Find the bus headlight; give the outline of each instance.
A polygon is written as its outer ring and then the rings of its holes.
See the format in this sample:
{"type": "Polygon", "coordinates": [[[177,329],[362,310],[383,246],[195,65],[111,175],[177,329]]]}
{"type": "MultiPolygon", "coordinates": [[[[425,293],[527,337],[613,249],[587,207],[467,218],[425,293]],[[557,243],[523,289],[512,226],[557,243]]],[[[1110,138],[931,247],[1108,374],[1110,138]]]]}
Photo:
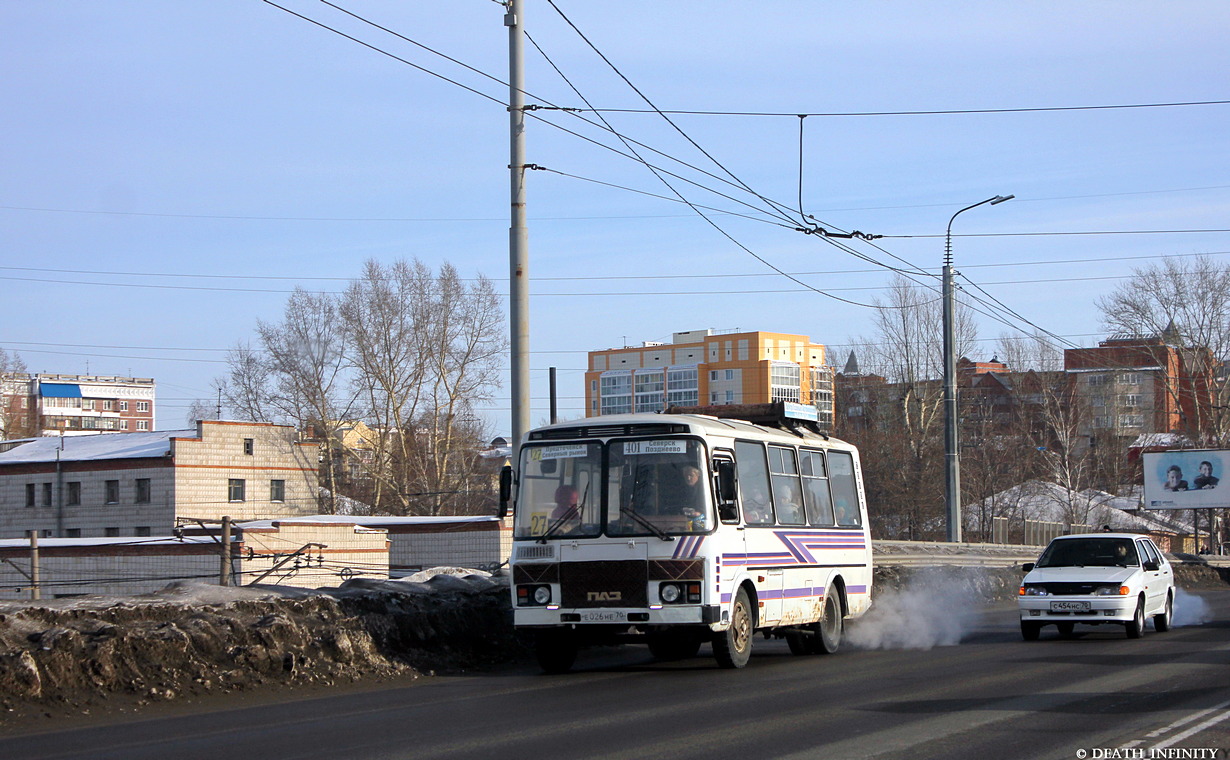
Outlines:
{"type": "Polygon", "coordinates": [[[517,588],[517,602],[518,606],[543,606],[548,604],[551,600],[551,590],[549,585],[519,585],[517,588]]]}
{"type": "Polygon", "coordinates": [[[682,593],[680,586],[674,583],[664,583],[660,585],[660,597],[664,603],[671,604],[676,603],[680,600],[682,593]]]}

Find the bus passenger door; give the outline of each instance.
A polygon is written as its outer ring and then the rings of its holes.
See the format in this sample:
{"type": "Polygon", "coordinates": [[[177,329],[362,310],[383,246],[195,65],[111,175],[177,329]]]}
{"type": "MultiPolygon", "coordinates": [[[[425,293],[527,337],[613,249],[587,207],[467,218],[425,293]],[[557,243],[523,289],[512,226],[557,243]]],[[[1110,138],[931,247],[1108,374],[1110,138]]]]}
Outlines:
{"type": "Polygon", "coordinates": [[[719,528],[715,533],[713,539],[716,543],[714,554],[717,558],[717,579],[714,600],[726,608],[732,600],[739,576],[746,564],[745,530],[742,526],[738,498],[738,484],[735,464],[732,454],[727,450],[719,450],[714,453],[712,462],[713,490],[719,528]]]}

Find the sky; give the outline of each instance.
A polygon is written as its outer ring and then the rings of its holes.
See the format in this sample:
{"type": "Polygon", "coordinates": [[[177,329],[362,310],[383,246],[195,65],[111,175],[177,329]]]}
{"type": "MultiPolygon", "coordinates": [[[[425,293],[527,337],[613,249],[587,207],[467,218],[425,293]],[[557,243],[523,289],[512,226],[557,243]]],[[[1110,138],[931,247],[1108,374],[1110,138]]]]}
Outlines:
{"type": "MultiPolygon", "coordinates": [[[[672,332],[708,328],[800,333],[828,346],[839,368],[853,344],[874,335],[872,304],[901,267],[922,286],[935,287],[949,218],[961,208],[1000,194],[1016,199],[963,212],[953,224],[953,253],[963,295],[1012,309],[1006,325],[980,304],[978,360],[990,360],[1001,334],[1040,328],[1085,346],[1106,336],[1095,301],[1162,256],[1230,255],[1230,103],[1230,50],[1230,5],[1221,0],[1180,2],[858,3],[525,0],[527,102],[593,111],[534,110],[526,132],[528,187],[532,425],[546,421],[548,367],[558,367],[561,416],[582,417],[586,351],[671,339],[672,332]],[[799,210],[828,230],[883,235],[872,244],[799,233],[799,210]]],[[[509,202],[506,27],[494,0],[407,3],[377,0],[249,0],[190,3],[143,0],[0,1],[0,269],[0,348],[20,354],[31,371],[153,377],[158,381],[157,428],[182,428],[193,400],[209,400],[229,347],[254,338],[256,320],[277,321],[292,288],[339,292],[368,259],[452,263],[464,277],[488,276],[507,294],[509,202]]],[[[481,410],[495,434],[510,431],[507,382],[481,410]]]]}

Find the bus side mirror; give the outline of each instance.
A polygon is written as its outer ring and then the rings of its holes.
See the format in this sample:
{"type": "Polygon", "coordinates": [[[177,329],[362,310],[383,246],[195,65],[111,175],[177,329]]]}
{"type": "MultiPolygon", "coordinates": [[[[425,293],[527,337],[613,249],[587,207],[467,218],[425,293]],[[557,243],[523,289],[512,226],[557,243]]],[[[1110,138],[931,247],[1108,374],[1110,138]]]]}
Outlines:
{"type": "Polygon", "coordinates": [[[508,513],[510,504],[513,479],[513,471],[511,465],[505,465],[501,470],[499,478],[499,509],[498,516],[502,518],[506,517],[508,513]]]}
{"type": "Polygon", "coordinates": [[[737,482],[734,462],[722,459],[715,462],[717,477],[717,495],[719,519],[724,522],[737,522],[739,518],[737,503],[737,482]]]}

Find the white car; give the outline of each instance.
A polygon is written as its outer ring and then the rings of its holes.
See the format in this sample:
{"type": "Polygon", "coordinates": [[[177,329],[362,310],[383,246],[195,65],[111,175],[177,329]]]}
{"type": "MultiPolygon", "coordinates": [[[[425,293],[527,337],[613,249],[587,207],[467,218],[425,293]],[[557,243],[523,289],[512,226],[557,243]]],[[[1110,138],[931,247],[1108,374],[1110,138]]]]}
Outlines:
{"type": "Polygon", "coordinates": [[[1125,626],[1128,637],[1137,638],[1143,635],[1146,619],[1152,617],[1157,632],[1169,631],[1173,618],[1174,576],[1172,565],[1147,536],[1119,533],[1096,533],[1063,536],[1051,541],[1036,563],[1027,563],[1021,568],[1027,573],[1020,586],[1018,599],[1022,637],[1027,641],[1037,640],[1043,625],[1055,624],[1061,636],[1072,636],[1075,624],[1094,625],[1113,623],[1125,626]]]}

